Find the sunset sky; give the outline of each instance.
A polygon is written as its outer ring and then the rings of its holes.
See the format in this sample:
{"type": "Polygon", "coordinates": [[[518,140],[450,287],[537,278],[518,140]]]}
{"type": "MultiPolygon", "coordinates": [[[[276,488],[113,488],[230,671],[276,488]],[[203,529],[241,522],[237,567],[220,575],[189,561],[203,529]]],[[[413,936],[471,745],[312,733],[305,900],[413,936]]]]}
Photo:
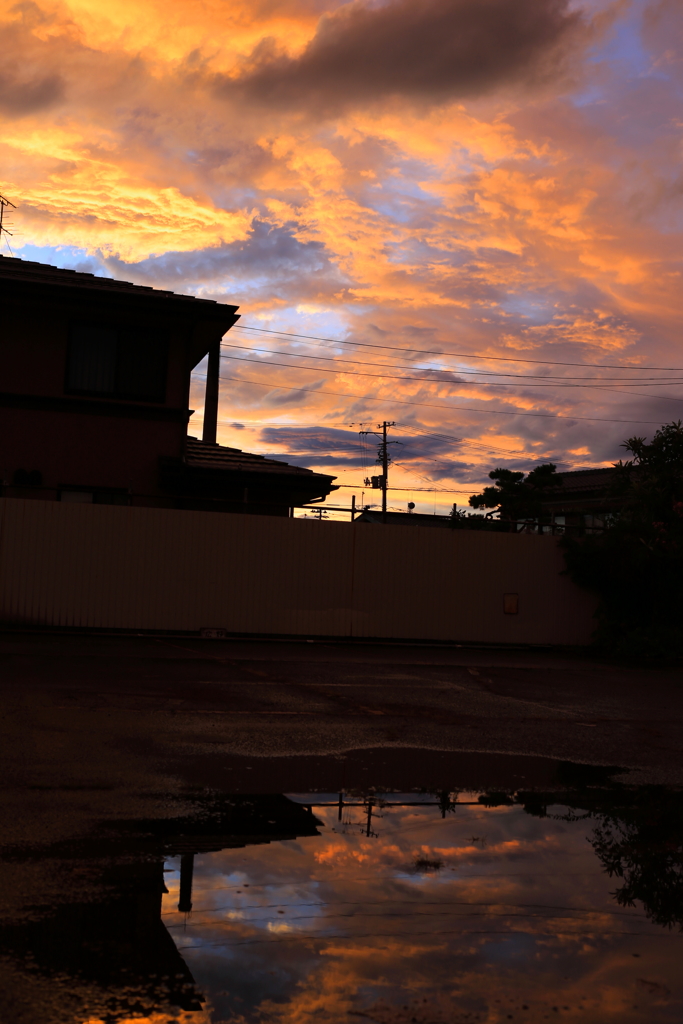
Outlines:
{"type": "MultiPolygon", "coordinates": [[[[242,320],[225,339],[219,437],[222,443],[288,459],[338,476],[335,500],[346,505],[372,469],[373,452],[360,453],[357,431],[386,419],[396,421],[391,507],[444,511],[455,501],[463,506],[496,464],[527,470],[550,459],[564,470],[617,460],[622,439],[683,415],[683,353],[681,343],[683,196],[683,4],[678,0],[246,0],[3,0],[0,66],[0,192],[16,204],[9,242],[16,256],[239,304],[242,320]]],[[[190,433],[201,433],[202,366],[197,368],[190,433]]]]}

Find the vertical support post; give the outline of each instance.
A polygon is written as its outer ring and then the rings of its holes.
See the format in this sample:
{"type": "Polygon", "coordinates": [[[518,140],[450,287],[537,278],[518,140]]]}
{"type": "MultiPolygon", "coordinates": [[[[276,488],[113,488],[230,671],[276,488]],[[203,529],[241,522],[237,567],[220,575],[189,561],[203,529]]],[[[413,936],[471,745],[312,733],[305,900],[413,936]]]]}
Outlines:
{"type": "Polygon", "coordinates": [[[202,440],[208,443],[216,444],[219,395],[220,347],[220,338],[212,342],[209,351],[205,396],[203,429],[202,440]]]}
{"type": "Polygon", "coordinates": [[[340,822],[342,821],[344,801],[343,803],[343,793],[339,793],[338,810],[338,821],[340,822]]]}
{"type": "Polygon", "coordinates": [[[355,495],[352,495],[351,514],[351,522],[354,522],[356,511],[356,499],[355,495]]]}
{"type": "Polygon", "coordinates": [[[181,855],[180,884],[178,911],[186,913],[190,913],[192,908],[192,892],[194,855],[193,853],[181,855]]]}

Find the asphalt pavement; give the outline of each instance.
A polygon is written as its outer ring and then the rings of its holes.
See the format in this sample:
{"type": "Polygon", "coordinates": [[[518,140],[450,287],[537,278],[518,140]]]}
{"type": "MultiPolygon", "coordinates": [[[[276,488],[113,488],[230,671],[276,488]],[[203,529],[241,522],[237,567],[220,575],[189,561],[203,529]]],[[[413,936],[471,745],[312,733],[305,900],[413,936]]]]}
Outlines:
{"type": "Polygon", "coordinates": [[[460,647],[448,645],[262,640],[201,640],[194,637],[0,633],[1,694],[0,753],[5,781],[33,787],[112,787],[139,774],[146,792],[183,781],[216,787],[246,758],[258,775],[315,759],[347,757],[354,751],[383,751],[381,763],[425,765],[432,759],[451,754],[464,766],[512,755],[540,763],[547,759],[622,767],[634,783],[683,784],[683,673],[678,668],[645,668],[604,663],[580,651],[460,647]]]}

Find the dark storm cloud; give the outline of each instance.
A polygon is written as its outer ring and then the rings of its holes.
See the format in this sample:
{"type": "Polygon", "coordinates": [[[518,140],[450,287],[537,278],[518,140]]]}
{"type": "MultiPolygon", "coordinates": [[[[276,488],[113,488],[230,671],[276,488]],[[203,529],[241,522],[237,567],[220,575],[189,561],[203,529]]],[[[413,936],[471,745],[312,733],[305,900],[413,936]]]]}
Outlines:
{"type": "Polygon", "coordinates": [[[33,33],[33,29],[46,23],[46,16],[34,2],[16,3],[10,10],[16,20],[2,23],[2,46],[0,50],[0,114],[13,119],[23,117],[49,109],[65,99],[64,54],[59,42],[39,40],[33,33]]]}
{"type": "MultiPolygon", "coordinates": [[[[319,427],[265,427],[260,434],[260,441],[267,445],[274,445],[285,448],[288,456],[305,464],[307,460],[317,465],[335,465],[347,468],[361,468],[373,472],[376,463],[378,439],[373,433],[360,437],[358,431],[319,427]]],[[[452,477],[454,473],[462,474],[471,470],[471,463],[456,460],[453,456],[458,446],[435,438],[418,435],[413,436],[395,431],[392,438],[391,458],[394,463],[404,466],[409,463],[414,465],[438,479],[452,477]]]]}
{"type": "Polygon", "coordinates": [[[398,0],[381,5],[359,0],[321,18],[316,34],[301,55],[293,58],[281,52],[273,41],[265,40],[256,47],[239,78],[223,79],[218,91],[277,107],[299,107],[332,113],[349,105],[371,101],[386,96],[434,100],[482,94],[508,83],[531,83],[556,75],[569,51],[586,30],[580,13],[570,10],[567,0],[398,0]]]}
{"type": "Polygon", "coordinates": [[[265,287],[270,299],[279,298],[286,300],[295,293],[297,301],[315,298],[331,289],[339,293],[348,282],[330,259],[323,244],[316,241],[301,242],[295,238],[292,227],[278,227],[260,220],[254,220],[248,239],[207,249],[188,252],[172,252],[148,258],[133,265],[115,257],[102,258],[102,262],[112,276],[159,287],[175,288],[191,286],[194,281],[201,281],[204,285],[203,295],[208,298],[213,285],[239,281],[241,300],[265,287]]]}
{"type": "Polygon", "coordinates": [[[30,76],[19,74],[16,70],[0,69],[0,112],[11,118],[19,118],[48,108],[60,102],[64,96],[64,82],[60,74],[51,74],[30,76]]]}
{"type": "MultiPolygon", "coordinates": [[[[336,465],[348,467],[363,467],[367,461],[368,456],[363,457],[363,448],[357,432],[332,428],[314,427],[307,428],[285,427],[267,427],[260,432],[260,440],[267,445],[275,445],[285,448],[287,453],[300,461],[314,460],[316,465],[336,465]]],[[[370,459],[374,459],[374,451],[370,459]]]]}
{"type": "Polygon", "coordinates": [[[273,390],[267,393],[263,399],[262,404],[268,406],[281,406],[295,404],[303,404],[310,400],[308,395],[312,392],[320,389],[328,382],[324,379],[319,381],[308,384],[305,389],[290,390],[289,387],[281,389],[275,386],[273,390]]]}
{"type": "MultiPolygon", "coordinates": [[[[329,261],[321,243],[313,241],[301,242],[296,239],[291,228],[275,226],[260,220],[254,220],[248,239],[207,249],[184,252],[171,252],[141,261],[136,266],[137,273],[152,281],[199,278],[206,280],[221,278],[227,274],[249,279],[258,273],[272,275],[306,272],[310,274],[329,267],[329,261]]],[[[115,258],[108,258],[105,263],[113,270],[119,271],[131,265],[115,258]]]]}

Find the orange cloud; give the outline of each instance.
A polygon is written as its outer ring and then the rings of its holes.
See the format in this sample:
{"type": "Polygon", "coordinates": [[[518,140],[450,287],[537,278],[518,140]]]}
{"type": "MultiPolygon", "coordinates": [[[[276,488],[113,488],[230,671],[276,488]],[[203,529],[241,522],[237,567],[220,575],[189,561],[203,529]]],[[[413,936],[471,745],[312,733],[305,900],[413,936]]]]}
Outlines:
{"type": "MultiPolygon", "coordinates": [[[[387,349],[318,347],[273,337],[265,345],[315,370],[227,363],[222,439],[235,441],[229,423],[263,421],[305,425],[386,418],[450,436],[487,436],[494,421],[529,469],[540,453],[568,465],[609,463],[619,456],[619,442],[678,414],[680,389],[649,385],[619,393],[618,378],[596,391],[591,384],[560,388],[562,378],[583,373],[557,364],[583,363],[596,388],[608,374],[592,364],[676,366],[681,355],[680,4],[651,2],[641,20],[635,10],[599,0],[582,11],[557,0],[52,0],[0,6],[5,54],[0,58],[1,190],[17,203],[13,248],[30,257],[238,303],[244,322],[318,337],[348,338],[387,349]],[[314,360],[316,354],[430,365],[420,349],[456,372],[471,352],[470,368],[540,374],[549,378],[542,388],[518,378],[446,387],[365,377],[314,360]],[[549,360],[546,366],[494,362],[490,357],[549,360]],[[634,52],[647,53],[643,66],[632,64],[634,52]]],[[[451,470],[426,458],[410,472],[397,466],[393,480],[475,491],[492,461],[483,453],[450,453],[451,470]]]]}

